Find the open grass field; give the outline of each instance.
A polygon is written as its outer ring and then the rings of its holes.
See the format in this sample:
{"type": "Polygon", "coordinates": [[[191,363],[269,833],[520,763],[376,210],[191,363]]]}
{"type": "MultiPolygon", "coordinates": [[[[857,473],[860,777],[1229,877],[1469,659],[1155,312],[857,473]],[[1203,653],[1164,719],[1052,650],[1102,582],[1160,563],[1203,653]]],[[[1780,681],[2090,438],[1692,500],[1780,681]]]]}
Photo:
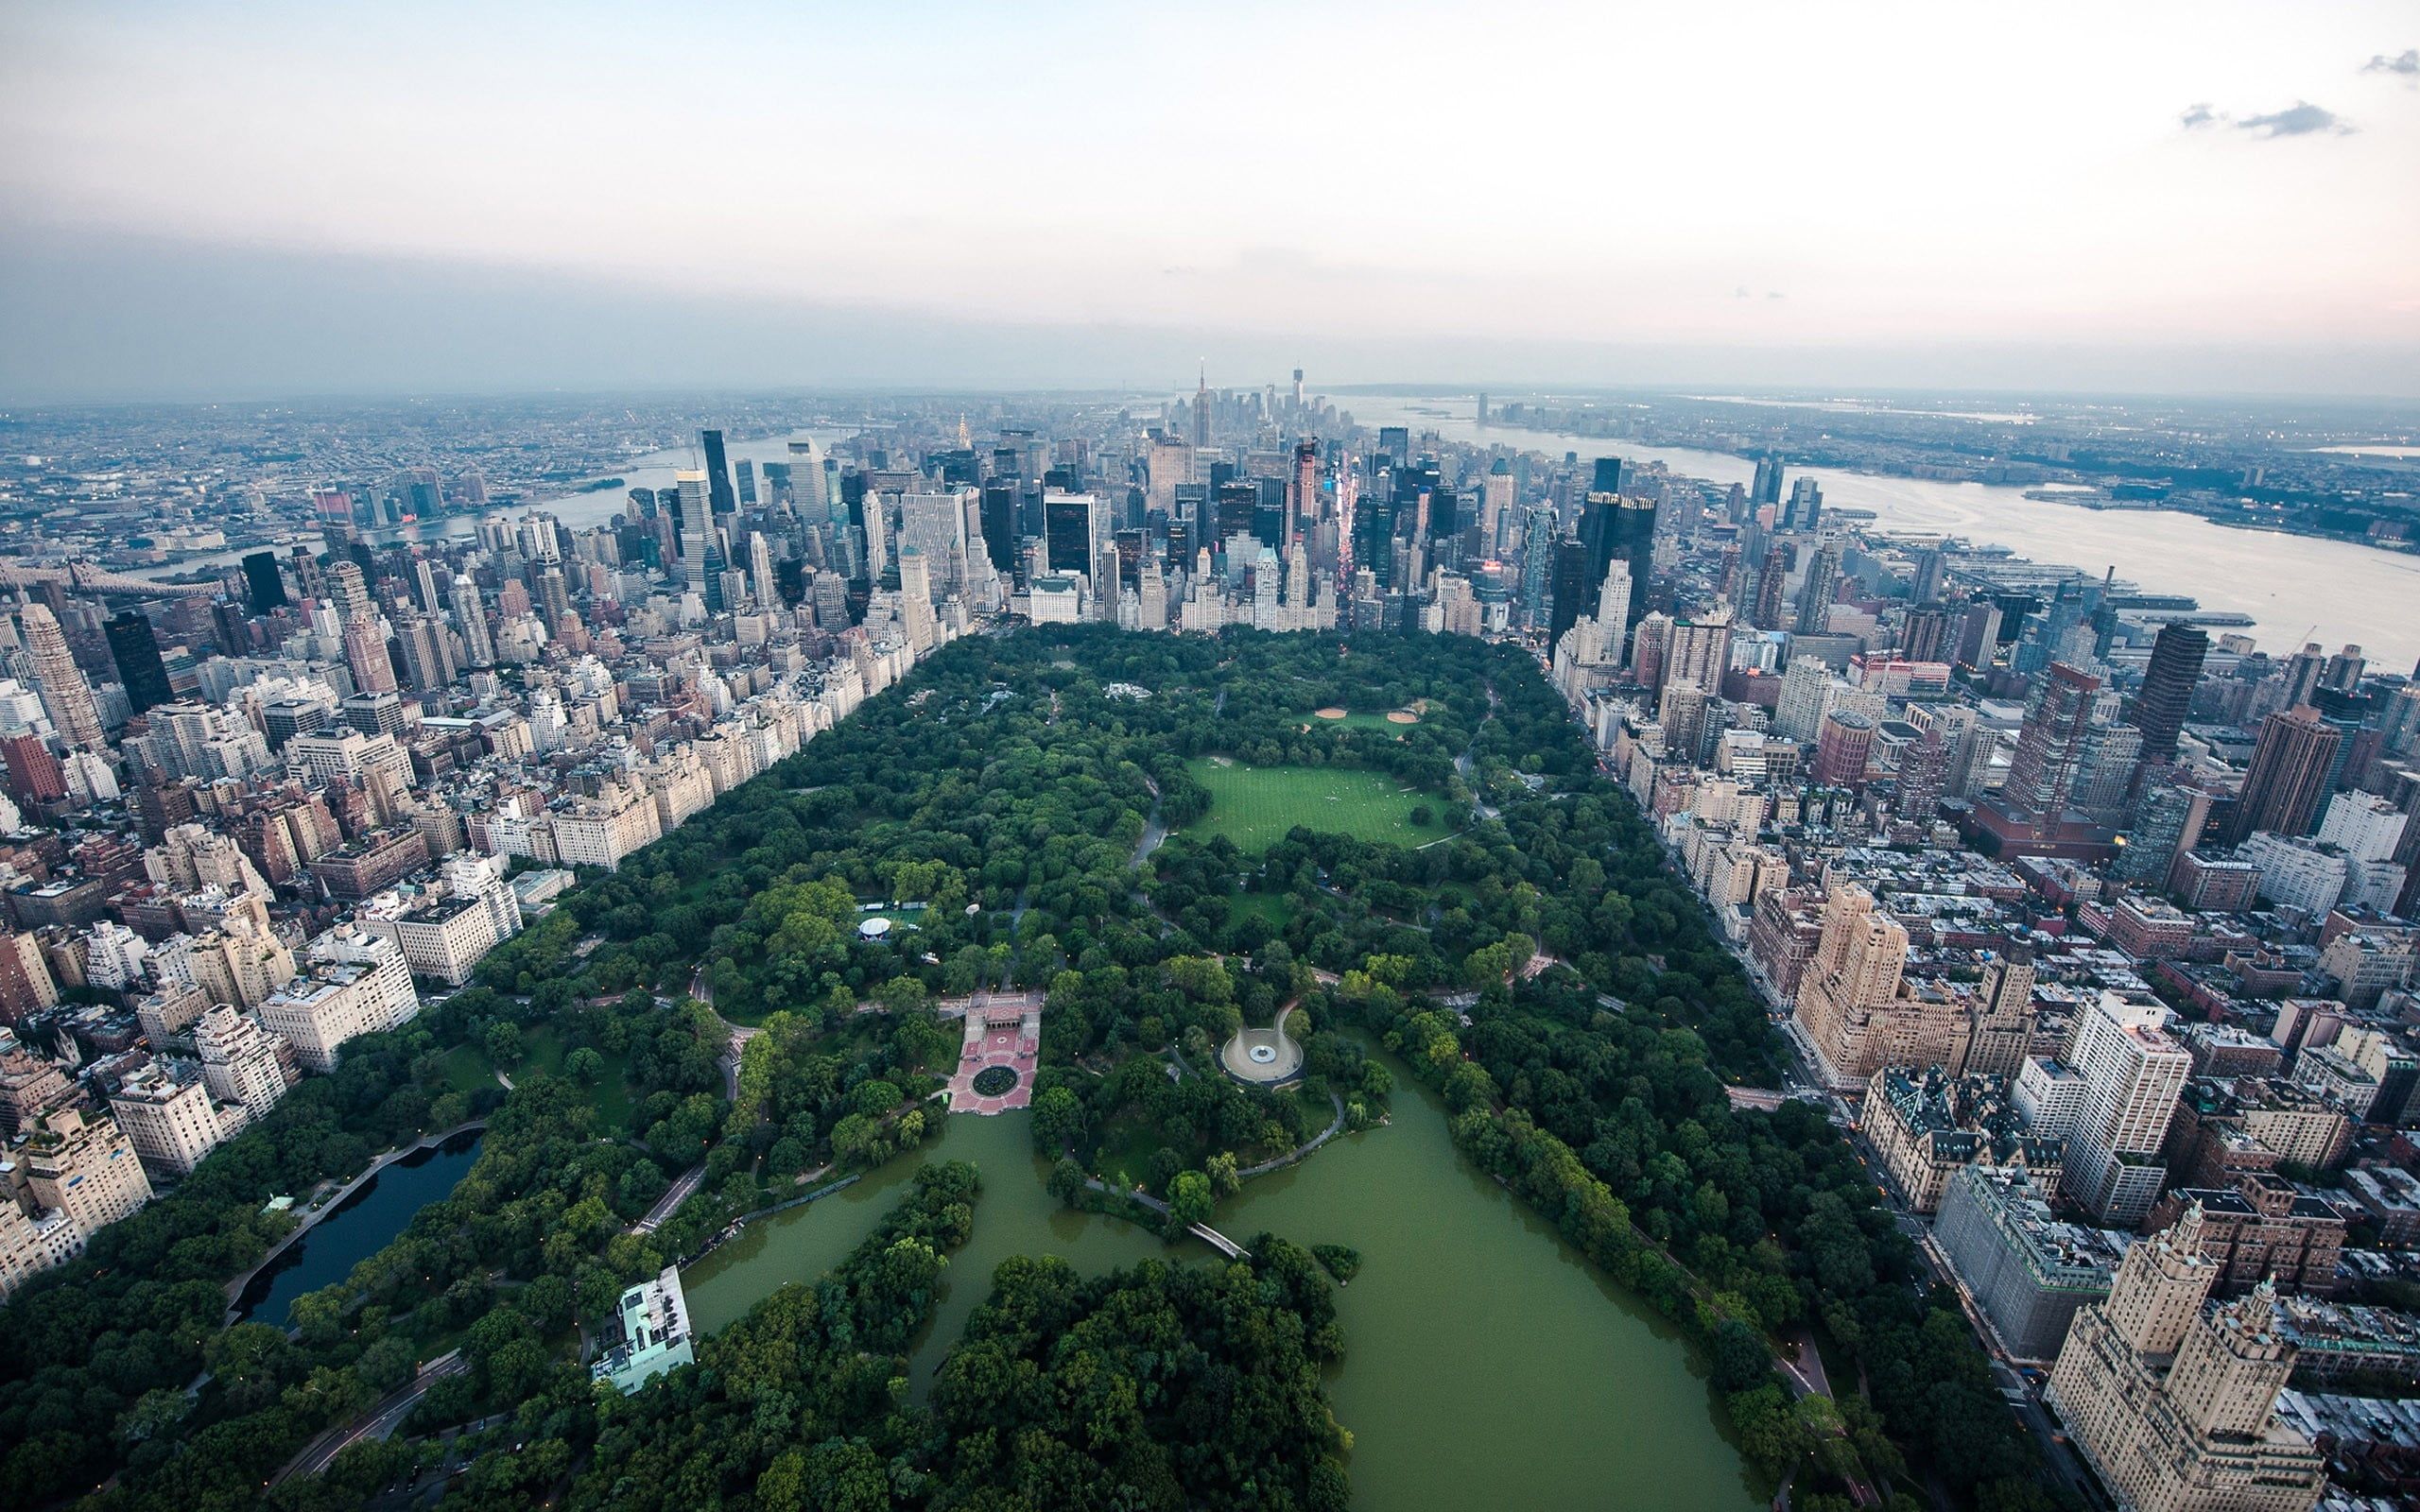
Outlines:
{"type": "MultiPolygon", "coordinates": [[[[604,1072],[596,1086],[585,1089],[600,1117],[610,1127],[620,1128],[628,1123],[635,1104],[627,1081],[628,1056],[606,1055],[604,1072]]],[[[525,1028],[525,1052],[520,1063],[506,1070],[517,1084],[543,1075],[563,1076],[564,1047],[559,1035],[549,1026],[525,1028]]],[[[465,1044],[455,1047],[444,1058],[449,1085],[468,1092],[494,1085],[494,1065],[478,1045],[465,1044]]]]}
{"type": "Polygon", "coordinates": [[[1262,919],[1274,929],[1281,931],[1290,922],[1297,910],[1294,901],[1286,895],[1263,892],[1246,892],[1229,898],[1228,921],[1230,927],[1246,918],[1254,917],[1262,919]]]}
{"type": "Polygon", "coordinates": [[[1409,726],[1401,721],[1390,721],[1385,712],[1355,711],[1335,717],[1315,712],[1304,713],[1300,722],[1305,727],[1367,730],[1400,736],[1409,726]]]}
{"type": "Polygon", "coordinates": [[[1388,774],[1351,768],[1288,766],[1255,768],[1230,758],[1201,758],[1188,763],[1188,772],[1213,795],[1209,812],[1184,832],[1203,841],[1223,833],[1245,852],[1262,851],[1297,825],[1376,842],[1420,845],[1450,833],[1439,798],[1404,788],[1399,780],[1388,774]],[[1427,825],[1413,825],[1410,811],[1425,805],[1433,812],[1427,825]]]}

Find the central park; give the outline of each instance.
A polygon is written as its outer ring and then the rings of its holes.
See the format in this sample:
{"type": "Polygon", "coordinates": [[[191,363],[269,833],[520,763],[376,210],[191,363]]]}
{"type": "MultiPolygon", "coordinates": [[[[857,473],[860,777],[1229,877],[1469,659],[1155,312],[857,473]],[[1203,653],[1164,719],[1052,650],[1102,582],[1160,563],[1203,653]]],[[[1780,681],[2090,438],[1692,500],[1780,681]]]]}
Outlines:
{"type": "Polygon", "coordinates": [[[965,640],[613,874],[594,874],[407,1027],[365,1040],[158,1201],[0,1315],[0,1441],[20,1495],[124,1508],[346,1505],[450,1456],[454,1504],[604,1507],[1754,1506],[1788,1476],[1798,1508],[1944,1500],[2010,1512],[2048,1505],[1953,1298],[1935,1292],[1841,1135],[1811,1107],[1734,1110],[1725,1085],[1772,1085],[1781,1051],[1757,997],[1530,659],[1457,637],[1153,636],[1070,627],[965,640]],[[223,1324],[234,1283],[294,1223],[266,1201],[357,1173],[374,1152],[483,1123],[468,1171],[333,1280],[223,1324]],[[698,1360],[627,1398],[591,1385],[583,1345],[628,1284],[682,1265],[698,1360]],[[947,1114],[967,1003],[1033,1002],[1040,1043],[973,1073],[986,1116],[947,1114]],[[412,1402],[394,1438],[342,1436],[392,1395],[412,1402]],[[320,1474],[293,1470],[316,1442],[348,1442],[320,1474]],[[1228,1052],[1264,1044],[1266,1078],[1228,1052]]]}

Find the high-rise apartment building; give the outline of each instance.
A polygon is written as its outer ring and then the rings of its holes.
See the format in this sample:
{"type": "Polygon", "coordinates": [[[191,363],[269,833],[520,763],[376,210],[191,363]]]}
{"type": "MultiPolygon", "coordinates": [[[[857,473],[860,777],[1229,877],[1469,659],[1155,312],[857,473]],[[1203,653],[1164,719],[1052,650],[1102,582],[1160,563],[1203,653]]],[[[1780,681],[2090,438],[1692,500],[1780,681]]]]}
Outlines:
{"type": "Polygon", "coordinates": [[[2190,1054],[2165,1028],[2169,1011],[2160,1005],[2132,1002],[2105,989],[2079,1021],[2067,1062],[2083,1079],[2083,1099],[2067,1151],[2063,1179],[2070,1195],[2101,1223],[2125,1225],[2141,1222],[2162,1191],[2167,1171],[2159,1156],[2181,1092],[2192,1071],[2190,1054]]]}
{"type": "Polygon", "coordinates": [[[110,1100],[112,1114],[147,1170],[171,1177],[186,1176],[231,1132],[221,1121],[209,1088],[189,1064],[180,1067],[156,1060],[128,1077],[110,1100]]]}
{"type": "Polygon", "coordinates": [[[1860,1085],[1883,1061],[1868,1032],[1875,1015],[1891,1007],[1897,998],[1909,943],[1907,931],[1886,913],[1876,910],[1872,895],[1859,887],[1837,887],[1827,900],[1820,941],[1802,979],[1796,1004],[1796,1020],[1826,1076],[1836,1085],[1860,1085]]]}
{"type": "Polygon", "coordinates": [[[23,638],[44,709],[59,735],[74,748],[97,751],[104,743],[104,730],[89,682],[76,662],[63,631],[48,606],[39,602],[26,602],[19,610],[23,638]]]}
{"type": "Polygon", "coordinates": [[[2219,1267],[2203,1255],[2202,1211],[2196,1204],[2170,1228],[2132,1247],[2119,1266],[2107,1299],[2079,1311],[2051,1372],[2044,1396],[2118,1505],[2133,1512],[2203,1512],[2206,1509],[2244,1509],[2248,1512],[2308,1512],[2325,1491],[2325,1457],[2304,1435],[2277,1420],[2274,1405],[2292,1370],[2295,1349],[2282,1333],[2273,1287],[2264,1282],[2246,1297],[2204,1310],[2219,1267]]]}
{"type": "Polygon", "coordinates": [[[2249,762],[2237,804],[2226,819],[2223,839],[2237,845],[2257,830],[2290,836],[2308,835],[2318,819],[2342,736],[2308,704],[2298,704],[2266,718],[2249,762]]]}
{"type": "Polygon", "coordinates": [[[2146,764],[2164,765],[2171,760],[2209,649],[2209,637],[2202,628],[2181,622],[2170,622],[2158,632],[2131,721],[2142,735],[2141,758],[2146,764]]]}
{"type": "Polygon", "coordinates": [[[192,1028],[204,1083],[216,1101],[243,1107],[249,1119],[257,1119],[274,1108],[300,1076],[290,1045],[254,1020],[223,1004],[206,1009],[192,1028]]]}
{"type": "Polygon", "coordinates": [[[40,1117],[24,1148],[29,1191],[41,1207],[60,1211],[84,1239],[140,1210],[154,1194],[137,1153],[117,1124],[104,1115],[89,1121],[74,1108],[59,1108],[40,1117]]]}
{"type": "Polygon", "coordinates": [[[2083,764],[2092,710],[2101,684],[2100,678],[2066,662],[2051,664],[2040,678],[2021,726],[2003,795],[2011,813],[2032,820],[2038,834],[2053,829],[2071,804],[2078,773],[2083,764]]]}

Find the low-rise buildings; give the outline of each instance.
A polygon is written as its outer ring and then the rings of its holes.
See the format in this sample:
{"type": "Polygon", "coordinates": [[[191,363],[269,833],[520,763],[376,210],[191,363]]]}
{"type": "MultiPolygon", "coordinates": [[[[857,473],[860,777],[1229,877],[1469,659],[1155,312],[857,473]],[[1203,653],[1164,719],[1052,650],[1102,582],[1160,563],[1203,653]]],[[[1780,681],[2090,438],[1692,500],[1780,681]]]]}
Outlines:
{"type": "Polygon", "coordinates": [[[655,1280],[626,1289],[615,1311],[606,1318],[602,1353],[592,1368],[595,1380],[610,1383],[624,1393],[635,1392],[653,1377],[692,1362],[695,1349],[678,1267],[666,1267],[655,1280]]]}

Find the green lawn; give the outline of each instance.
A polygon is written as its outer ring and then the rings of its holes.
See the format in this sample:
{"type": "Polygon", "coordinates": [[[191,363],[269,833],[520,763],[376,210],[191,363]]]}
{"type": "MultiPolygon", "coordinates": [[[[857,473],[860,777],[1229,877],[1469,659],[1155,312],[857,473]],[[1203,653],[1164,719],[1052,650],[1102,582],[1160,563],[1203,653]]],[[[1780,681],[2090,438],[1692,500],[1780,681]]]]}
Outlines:
{"type": "Polygon", "coordinates": [[[1262,919],[1273,929],[1282,932],[1297,912],[1297,904],[1287,895],[1263,892],[1246,892],[1229,898],[1227,924],[1232,927],[1246,918],[1256,917],[1262,919]]]}
{"type": "Polygon", "coordinates": [[[1300,716],[1301,723],[1311,728],[1374,730],[1392,736],[1399,736],[1411,729],[1417,728],[1415,724],[1400,724],[1389,721],[1384,711],[1354,711],[1340,719],[1322,718],[1313,711],[1305,711],[1300,716]]]}
{"type": "MultiPolygon", "coordinates": [[[[601,1080],[587,1091],[603,1123],[617,1129],[628,1124],[635,1103],[628,1084],[628,1056],[607,1054],[601,1080]]],[[[524,1055],[519,1063],[507,1069],[516,1085],[541,1075],[563,1075],[564,1047],[559,1033],[551,1026],[544,1025],[524,1029],[524,1055]]],[[[493,1064],[479,1046],[465,1044],[455,1047],[445,1057],[448,1085],[466,1092],[495,1086],[493,1064]]]]}
{"type": "Polygon", "coordinates": [[[1323,832],[1344,833],[1371,841],[1418,845],[1450,833],[1440,798],[1406,789],[1398,778],[1383,773],[1352,768],[1288,766],[1255,768],[1227,758],[1201,758],[1188,763],[1188,771],[1212,796],[1210,810],[1184,832],[1201,841],[1224,833],[1244,852],[1262,851],[1297,825],[1323,832]],[[1416,827],[1409,819],[1410,811],[1425,804],[1433,812],[1428,824],[1416,827]]]}

